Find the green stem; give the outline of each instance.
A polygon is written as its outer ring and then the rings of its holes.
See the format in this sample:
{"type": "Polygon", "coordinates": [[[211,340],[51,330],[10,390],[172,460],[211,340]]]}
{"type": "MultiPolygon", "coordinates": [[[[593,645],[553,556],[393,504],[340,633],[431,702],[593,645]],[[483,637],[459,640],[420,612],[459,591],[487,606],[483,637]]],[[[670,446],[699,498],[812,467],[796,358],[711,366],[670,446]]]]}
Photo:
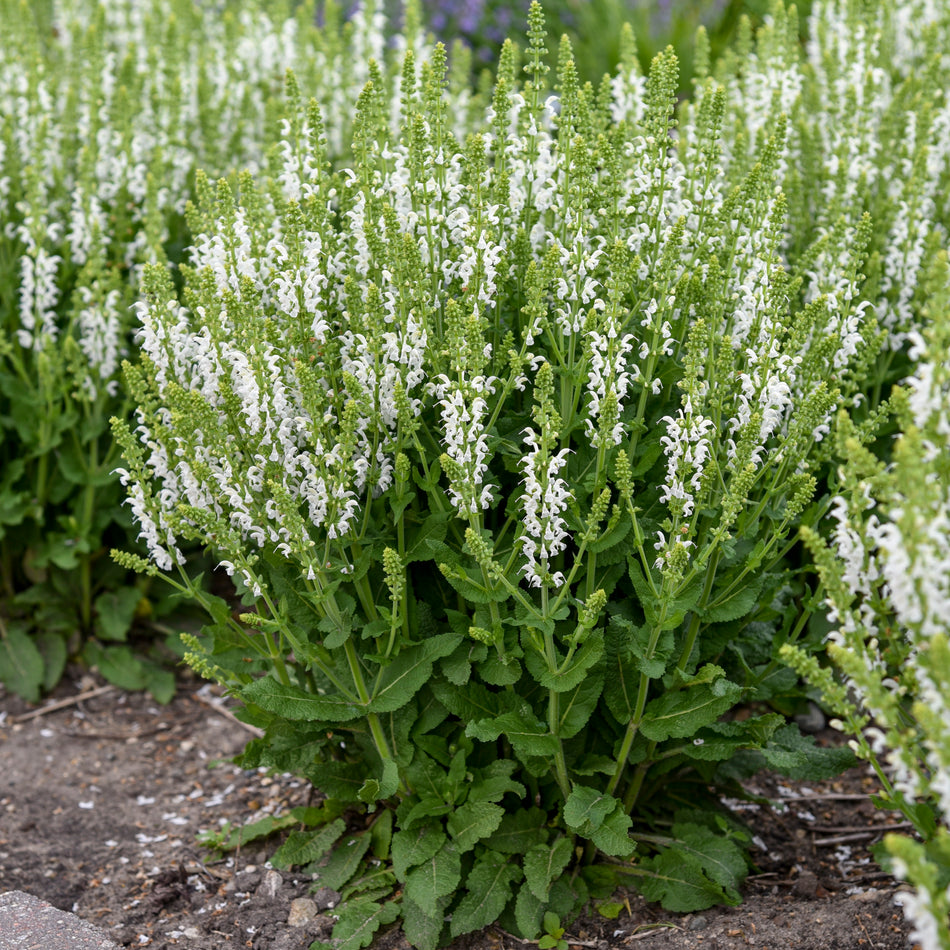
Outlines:
{"type": "MultiPolygon", "coordinates": [[[[641,672],[637,698],[633,716],[628,724],[618,757],[617,765],[608,785],[607,794],[614,795],[626,768],[628,758],[642,720],[649,690],[650,678],[641,672]]],[[[661,635],[667,612],[667,601],[664,600],[659,620],[653,629],[644,657],[647,662],[652,659],[661,635]]]]}
{"type": "MultiPolygon", "coordinates": [[[[567,769],[562,743],[558,733],[560,713],[559,693],[553,689],[549,689],[548,716],[548,723],[550,734],[556,738],[557,746],[555,754],[555,769],[557,781],[565,803],[571,792],[571,784],[567,769]]],[[[553,633],[546,631],[544,635],[545,641],[545,659],[549,672],[554,676],[557,672],[556,654],[553,633]]],[[[542,587],[541,593],[542,601],[542,614],[544,619],[548,619],[548,592],[546,587],[542,587]]]]}

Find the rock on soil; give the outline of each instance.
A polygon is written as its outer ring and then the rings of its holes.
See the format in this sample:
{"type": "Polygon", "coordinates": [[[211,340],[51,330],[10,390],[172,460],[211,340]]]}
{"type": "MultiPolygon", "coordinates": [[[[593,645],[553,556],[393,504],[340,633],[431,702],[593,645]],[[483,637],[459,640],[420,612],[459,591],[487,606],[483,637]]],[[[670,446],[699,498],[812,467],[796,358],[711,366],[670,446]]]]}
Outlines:
{"type": "MultiPolygon", "coordinates": [[[[121,947],[173,950],[307,950],[313,941],[330,937],[332,894],[310,893],[308,879],[266,867],[268,851],[256,846],[218,861],[196,842],[196,834],[228,821],[237,824],[311,802],[311,789],[300,779],[242,770],[229,762],[250,737],[243,728],[210,705],[217,701],[208,687],[186,679],[173,702],[162,708],[147,696],[108,690],[72,705],[25,719],[33,710],[16,697],[0,695],[0,893],[22,890],[96,925],[121,947]]],[[[666,913],[631,893],[623,912],[615,921],[592,915],[573,922],[565,936],[570,948],[668,950],[734,950],[905,950],[908,929],[894,900],[897,885],[877,868],[867,850],[896,819],[889,813],[876,811],[866,796],[875,786],[863,770],[853,770],[835,781],[808,785],[766,775],[754,781],[755,791],[777,803],[775,807],[742,804],[742,815],[756,836],[755,869],[744,887],[744,904],[685,916],[666,913]]],[[[495,928],[457,941],[451,950],[514,950],[531,946],[495,928]]],[[[102,684],[86,676],[85,681],[64,681],[51,700],[69,700],[102,684]]],[[[396,930],[379,935],[373,950],[410,950],[396,930]]]]}

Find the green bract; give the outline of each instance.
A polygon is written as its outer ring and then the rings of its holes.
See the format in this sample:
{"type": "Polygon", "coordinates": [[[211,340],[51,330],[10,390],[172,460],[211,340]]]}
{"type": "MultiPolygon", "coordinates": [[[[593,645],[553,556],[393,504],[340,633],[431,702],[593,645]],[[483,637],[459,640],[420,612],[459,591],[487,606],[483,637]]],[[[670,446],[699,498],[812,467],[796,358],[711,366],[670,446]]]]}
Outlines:
{"type": "Polygon", "coordinates": [[[346,851],[337,845],[344,823],[297,835],[280,854],[344,893],[336,939],[355,948],[398,915],[413,944],[423,948],[499,920],[535,939],[547,914],[565,918],[627,874],[650,896],[680,911],[735,901],[747,867],[743,831],[714,812],[712,789],[766,764],[801,775],[833,774],[851,755],[817,750],[774,713],[724,721],[733,706],[795,693],[795,680],[778,667],[776,646],[802,634],[813,597],[785,560],[797,525],[820,517],[813,466],[836,409],[861,386],[879,333],[859,290],[870,225],[858,215],[853,232],[826,235],[828,293],[808,292],[784,262],[788,204],[778,184],[786,171],[788,120],[776,112],[752,145],[724,138],[727,94],[711,84],[680,122],[676,56],[665,52],[642,78],[633,59],[597,92],[579,84],[566,40],[549,97],[542,10],[532,6],[526,54],[505,45],[490,107],[481,112],[447,92],[442,46],[425,59],[409,40],[399,70],[375,61],[356,104],[348,161],[335,160],[323,111],[290,76],[281,131],[265,173],[241,175],[237,187],[198,177],[199,202],[186,215],[195,238],[180,293],[163,266],[146,267],[139,313],[143,362],[126,373],[138,409],[135,428],[116,422],[131,503],[155,567],[180,568],[188,544],[208,545],[237,584],[249,612],[236,621],[225,605],[206,600],[216,619],[188,660],[244,700],[246,718],[266,730],[242,761],[305,774],[349,819],[346,851]],[[656,836],[642,825],[674,803],[672,830],[656,836]]]}

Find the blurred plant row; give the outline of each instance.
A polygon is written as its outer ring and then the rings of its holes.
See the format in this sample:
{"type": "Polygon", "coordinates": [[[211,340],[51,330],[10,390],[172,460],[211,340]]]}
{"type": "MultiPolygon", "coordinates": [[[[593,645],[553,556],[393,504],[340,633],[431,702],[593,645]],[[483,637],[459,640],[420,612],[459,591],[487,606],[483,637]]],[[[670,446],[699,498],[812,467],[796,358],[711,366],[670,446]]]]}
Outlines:
{"type": "Polygon", "coordinates": [[[950,279],[946,256],[950,192],[950,4],[816,0],[806,27],[794,10],[660,6],[650,12],[605,0],[519,12],[500,48],[502,8],[411,3],[389,22],[383,8],[240,3],[207,10],[187,1],[0,3],[8,37],[0,52],[0,570],[0,680],[33,701],[55,684],[69,656],[80,656],[118,683],[170,697],[175,680],[158,653],[193,604],[207,624],[184,637],[189,664],[242,699],[245,717],[265,731],[241,761],[304,774],[326,797],[322,805],[207,839],[221,849],[295,827],[274,859],[342,892],[335,947],[355,950],[395,920],[422,950],[498,920],[527,939],[556,940],[564,921],[628,881],[672,910],[736,902],[750,864],[748,835],[720,799],[765,765],[795,777],[823,777],[862,757],[880,774],[879,805],[903,811],[916,836],[888,839],[879,859],[916,886],[906,905],[925,950],[949,948],[948,902],[950,518],[950,279]],[[786,720],[811,689],[851,737],[851,749],[822,750],[786,720]],[[682,68],[672,48],[642,63],[664,28],[691,30],[704,18],[682,68]],[[209,582],[215,564],[234,581],[230,598],[209,582]],[[428,27],[465,42],[447,52],[428,27]]]}

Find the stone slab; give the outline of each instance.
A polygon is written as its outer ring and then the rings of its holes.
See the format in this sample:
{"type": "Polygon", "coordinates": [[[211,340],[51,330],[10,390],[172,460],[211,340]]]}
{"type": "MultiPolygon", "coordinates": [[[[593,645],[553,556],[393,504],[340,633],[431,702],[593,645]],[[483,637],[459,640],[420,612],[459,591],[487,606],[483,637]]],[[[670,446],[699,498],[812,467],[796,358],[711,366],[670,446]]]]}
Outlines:
{"type": "Polygon", "coordinates": [[[0,950],[120,950],[119,946],[106,936],[104,932],[70,913],[59,910],[41,899],[20,891],[13,891],[0,895],[0,950]]]}

